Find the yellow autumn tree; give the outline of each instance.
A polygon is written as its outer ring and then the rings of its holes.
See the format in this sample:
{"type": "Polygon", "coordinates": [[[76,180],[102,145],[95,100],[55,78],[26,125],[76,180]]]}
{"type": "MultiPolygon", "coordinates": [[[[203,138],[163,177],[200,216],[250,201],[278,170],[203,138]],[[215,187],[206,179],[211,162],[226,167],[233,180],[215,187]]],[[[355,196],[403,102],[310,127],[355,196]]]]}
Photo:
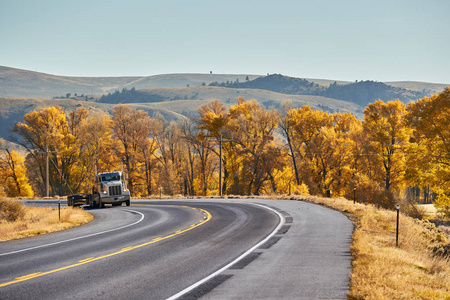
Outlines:
{"type": "Polygon", "coordinates": [[[379,205],[386,207],[393,208],[395,204],[395,200],[392,193],[397,192],[406,185],[404,179],[406,168],[406,151],[412,131],[404,122],[405,109],[405,105],[398,100],[385,102],[379,100],[374,103],[368,105],[364,112],[364,116],[363,127],[369,144],[370,154],[369,159],[371,159],[374,168],[372,180],[376,181],[379,185],[383,187],[386,193],[379,200],[379,205]]]}
{"type": "Polygon", "coordinates": [[[408,179],[417,186],[422,187],[430,187],[434,192],[438,194],[435,204],[440,211],[450,216],[450,119],[450,88],[446,88],[442,93],[421,99],[416,102],[408,104],[406,119],[408,123],[414,130],[414,137],[409,150],[408,161],[410,166],[409,170],[408,179]]]}
{"type": "Polygon", "coordinates": [[[200,115],[201,119],[200,123],[199,128],[206,131],[208,137],[220,138],[221,133],[224,129],[224,127],[228,124],[229,118],[229,114],[225,106],[219,100],[213,100],[199,107],[198,111],[200,115]]]}
{"type": "Polygon", "coordinates": [[[138,145],[141,155],[144,169],[143,171],[145,180],[146,192],[147,196],[157,192],[157,183],[156,176],[158,173],[158,157],[159,157],[157,153],[158,145],[156,137],[160,135],[160,131],[162,128],[162,121],[156,118],[152,118],[148,120],[147,126],[149,126],[149,132],[150,134],[148,138],[143,140],[143,142],[138,145]]]}
{"type": "Polygon", "coordinates": [[[120,147],[115,149],[117,154],[125,164],[128,175],[128,187],[133,195],[139,196],[141,194],[146,192],[145,177],[141,176],[141,169],[143,169],[145,164],[143,162],[142,158],[141,145],[145,143],[150,134],[150,128],[149,124],[150,120],[148,113],[142,110],[136,110],[126,105],[120,104],[113,107],[112,111],[113,115],[112,130],[113,128],[113,138],[119,141],[120,147]]]}
{"type": "MultiPolygon", "coordinates": [[[[219,185],[221,181],[218,177],[220,168],[219,164],[222,163],[223,167],[224,179],[222,183],[222,190],[227,190],[227,186],[229,175],[229,170],[234,170],[238,170],[237,158],[232,149],[229,133],[227,127],[230,120],[228,111],[224,104],[217,100],[213,100],[199,107],[198,111],[200,115],[199,126],[199,131],[196,138],[198,142],[198,148],[201,161],[201,173],[206,172],[207,168],[211,169],[211,174],[210,178],[211,184],[214,184],[214,173],[217,173],[216,194],[219,194],[219,185]],[[223,146],[222,162],[220,162],[220,146],[223,146]],[[210,157],[208,150],[216,155],[210,157]],[[227,142],[221,144],[221,140],[226,140],[227,142]],[[205,158],[209,157],[209,163],[205,158]]],[[[201,179],[196,181],[200,183],[204,191],[205,182],[201,179]]],[[[206,173],[201,177],[207,178],[206,173]]],[[[233,193],[238,193],[238,191],[233,191],[233,193]]],[[[211,186],[211,190],[215,189],[211,186]]],[[[235,174],[233,171],[230,173],[235,174]]]]}
{"type": "Polygon", "coordinates": [[[17,151],[13,150],[6,149],[2,151],[0,161],[0,178],[1,184],[4,188],[8,197],[33,197],[34,193],[29,183],[28,178],[26,174],[26,168],[24,164],[24,159],[17,151]]]}
{"type": "Polygon", "coordinates": [[[331,128],[333,125],[333,119],[331,115],[325,112],[318,110],[314,110],[309,106],[302,107],[288,110],[284,119],[280,122],[282,131],[287,141],[289,154],[292,160],[292,167],[296,176],[296,181],[297,185],[305,183],[312,194],[323,194],[327,188],[322,181],[324,175],[319,173],[321,168],[318,164],[320,159],[316,160],[316,153],[319,153],[318,146],[318,140],[314,141],[321,133],[323,127],[331,128]],[[318,176],[310,176],[315,173],[318,176]]]}
{"type": "Polygon", "coordinates": [[[350,197],[353,191],[353,187],[351,183],[357,171],[356,167],[358,162],[358,157],[355,153],[355,148],[358,142],[354,140],[355,136],[353,133],[356,132],[362,128],[362,122],[353,115],[348,113],[333,113],[334,121],[334,125],[333,129],[336,134],[336,138],[331,142],[334,144],[333,149],[335,150],[331,164],[334,165],[334,169],[331,175],[333,179],[332,185],[332,189],[335,195],[350,197]]]}
{"type": "Polygon", "coordinates": [[[56,194],[63,195],[71,192],[68,185],[74,182],[79,182],[71,176],[77,172],[72,169],[73,163],[76,162],[79,151],[76,141],[76,137],[71,133],[68,124],[68,120],[64,112],[61,107],[58,106],[30,112],[24,116],[24,121],[16,124],[13,130],[17,138],[17,142],[27,150],[29,161],[27,162],[30,166],[28,169],[33,182],[41,192],[41,196],[45,194],[46,171],[46,157],[49,156],[49,173],[50,193],[54,195],[56,194]]]}
{"type": "Polygon", "coordinates": [[[261,106],[256,100],[245,101],[244,97],[238,97],[237,104],[230,106],[229,113],[230,120],[227,126],[230,136],[233,141],[229,147],[234,151],[235,159],[238,158],[240,161],[238,170],[233,170],[233,184],[238,184],[240,194],[260,194],[266,182],[273,180],[273,176],[272,172],[274,168],[281,169],[279,165],[282,161],[279,158],[281,154],[281,146],[275,142],[274,135],[275,131],[278,125],[279,115],[278,111],[274,110],[267,110],[261,106]]]}
{"type": "Polygon", "coordinates": [[[98,115],[95,115],[82,121],[79,126],[79,130],[77,134],[77,141],[80,151],[79,165],[82,165],[85,175],[85,179],[80,189],[81,191],[90,192],[94,182],[95,165],[97,167],[97,171],[110,171],[115,169],[117,170],[120,165],[120,160],[115,151],[119,146],[117,145],[118,141],[112,139],[112,121],[110,116],[105,114],[98,115]]]}

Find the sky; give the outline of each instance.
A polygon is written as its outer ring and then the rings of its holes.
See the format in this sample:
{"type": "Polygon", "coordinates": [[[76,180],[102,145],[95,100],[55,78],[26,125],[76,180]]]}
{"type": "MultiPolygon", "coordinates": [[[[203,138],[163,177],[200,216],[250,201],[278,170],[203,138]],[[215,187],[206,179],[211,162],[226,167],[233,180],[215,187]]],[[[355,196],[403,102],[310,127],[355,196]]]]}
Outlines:
{"type": "Polygon", "coordinates": [[[0,0],[0,65],[57,75],[74,76],[144,76],[175,73],[253,74],[262,75],[275,73],[295,77],[353,81],[358,80],[393,81],[421,81],[450,84],[450,1],[446,0],[272,0],[166,0],[162,1],[144,0],[0,0]]]}

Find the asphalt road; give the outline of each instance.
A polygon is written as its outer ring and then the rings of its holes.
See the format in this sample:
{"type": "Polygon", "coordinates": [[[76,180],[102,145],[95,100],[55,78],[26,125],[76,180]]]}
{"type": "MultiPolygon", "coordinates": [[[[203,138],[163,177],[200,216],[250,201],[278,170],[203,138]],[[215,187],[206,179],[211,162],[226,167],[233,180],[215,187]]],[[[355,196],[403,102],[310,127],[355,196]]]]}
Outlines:
{"type": "Polygon", "coordinates": [[[201,297],[207,299],[300,299],[345,299],[348,288],[351,259],[349,250],[353,226],[347,218],[338,212],[315,205],[299,202],[275,200],[219,200],[134,201],[130,207],[119,207],[91,210],[95,217],[94,221],[87,225],[61,232],[23,240],[0,243],[0,299],[168,299],[193,299],[201,297]],[[236,262],[232,262],[243,255],[247,255],[236,262]]]}

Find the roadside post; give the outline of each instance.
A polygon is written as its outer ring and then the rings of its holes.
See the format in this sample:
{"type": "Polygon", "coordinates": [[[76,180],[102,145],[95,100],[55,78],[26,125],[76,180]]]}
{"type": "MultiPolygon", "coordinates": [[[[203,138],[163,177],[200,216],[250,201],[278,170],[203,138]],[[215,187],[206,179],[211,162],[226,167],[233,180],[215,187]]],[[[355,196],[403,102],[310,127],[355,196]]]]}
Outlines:
{"type": "Polygon", "coordinates": [[[398,247],[398,243],[399,229],[399,212],[400,206],[398,205],[396,206],[397,214],[396,229],[396,247],[398,247]]]}
{"type": "Polygon", "coordinates": [[[58,202],[58,206],[59,218],[59,222],[61,222],[61,199],[59,199],[58,202]]]}
{"type": "Polygon", "coordinates": [[[354,205],[356,202],[356,187],[354,187],[354,205]]]}

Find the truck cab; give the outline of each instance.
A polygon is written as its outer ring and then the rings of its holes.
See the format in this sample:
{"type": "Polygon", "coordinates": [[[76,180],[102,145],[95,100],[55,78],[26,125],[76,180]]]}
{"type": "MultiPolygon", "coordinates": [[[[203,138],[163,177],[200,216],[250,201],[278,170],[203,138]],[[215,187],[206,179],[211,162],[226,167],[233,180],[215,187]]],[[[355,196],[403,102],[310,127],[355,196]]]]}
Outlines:
{"type": "Polygon", "coordinates": [[[110,172],[98,173],[95,178],[95,184],[93,188],[93,194],[99,197],[98,203],[102,206],[105,204],[111,204],[114,206],[120,206],[124,201],[128,207],[130,204],[130,193],[127,188],[126,181],[126,175],[119,171],[110,172]]]}

